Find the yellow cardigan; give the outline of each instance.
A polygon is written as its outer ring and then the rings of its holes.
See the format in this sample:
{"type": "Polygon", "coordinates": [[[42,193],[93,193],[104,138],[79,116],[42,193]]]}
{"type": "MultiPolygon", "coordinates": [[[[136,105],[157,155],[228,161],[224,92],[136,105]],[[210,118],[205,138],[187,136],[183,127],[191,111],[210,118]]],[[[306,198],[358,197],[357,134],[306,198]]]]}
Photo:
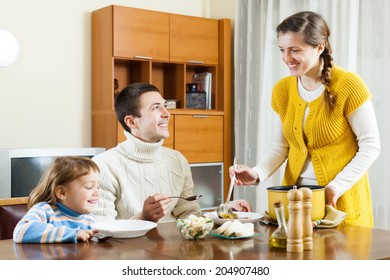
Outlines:
{"type": "MultiPolygon", "coordinates": [[[[332,79],[329,89],[336,94],[336,106],[332,112],[328,112],[323,103],[323,95],[309,103],[301,98],[298,91],[297,77],[287,77],[280,80],[273,89],[272,102],[272,107],[280,116],[282,122],[284,135],[289,144],[288,158],[284,176],[283,185],[292,185],[296,183],[304,165],[306,158],[310,154],[318,185],[326,186],[348,164],[358,151],[357,139],[348,122],[346,117],[371,97],[369,90],[361,78],[356,74],[335,66],[332,72],[332,79]],[[310,109],[303,128],[302,125],[306,107],[310,109]]],[[[369,227],[373,227],[373,220],[370,189],[367,172],[355,184],[338,199],[336,208],[348,214],[344,223],[369,227]]]]}

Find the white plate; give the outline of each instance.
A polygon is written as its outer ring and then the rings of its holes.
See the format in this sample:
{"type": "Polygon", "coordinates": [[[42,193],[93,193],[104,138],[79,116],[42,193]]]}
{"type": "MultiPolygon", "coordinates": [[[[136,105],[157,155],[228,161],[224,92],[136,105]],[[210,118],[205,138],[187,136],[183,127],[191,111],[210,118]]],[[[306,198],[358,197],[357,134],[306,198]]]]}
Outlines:
{"type": "Polygon", "coordinates": [[[158,225],[153,222],[142,220],[113,220],[111,221],[106,221],[98,222],[92,225],[93,228],[104,234],[113,235],[113,238],[133,238],[145,235],[148,231],[156,227],[158,225]]]}
{"type": "MultiPolygon", "coordinates": [[[[252,223],[260,219],[262,216],[261,214],[252,212],[233,212],[238,215],[238,220],[243,223],[252,223]]],[[[216,212],[207,212],[203,214],[205,215],[205,216],[213,219],[215,224],[217,225],[221,225],[227,221],[233,221],[233,219],[225,219],[219,218],[216,212]]]]}

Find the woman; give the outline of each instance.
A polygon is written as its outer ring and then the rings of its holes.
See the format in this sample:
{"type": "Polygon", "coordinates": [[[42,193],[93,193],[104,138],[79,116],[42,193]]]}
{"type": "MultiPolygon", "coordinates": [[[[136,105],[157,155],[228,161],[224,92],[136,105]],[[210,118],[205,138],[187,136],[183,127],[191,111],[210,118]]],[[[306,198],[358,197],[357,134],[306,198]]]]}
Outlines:
{"type": "Polygon", "coordinates": [[[291,76],[286,77],[277,82],[272,91],[272,107],[276,114],[275,128],[270,150],[266,157],[252,169],[246,166],[240,166],[236,169],[230,168],[230,174],[236,174],[236,184],[243,185],[257,183],[268,179],[287,158],[283,185],[320,185],[325,186],[326,203],[348,214],[345,223],[360,226],[373,227],[373,220],[370,189],[367,172],[368,169],[380,153],[380,140],[370,92],[361,78],[356,74],[345,70],[333,64],[332,49],[329,40],[330,30],[322,16],[313,12],[303,11],[286,18],[277,28],[278,41],[282,59],[289,68],[291,76]]]}

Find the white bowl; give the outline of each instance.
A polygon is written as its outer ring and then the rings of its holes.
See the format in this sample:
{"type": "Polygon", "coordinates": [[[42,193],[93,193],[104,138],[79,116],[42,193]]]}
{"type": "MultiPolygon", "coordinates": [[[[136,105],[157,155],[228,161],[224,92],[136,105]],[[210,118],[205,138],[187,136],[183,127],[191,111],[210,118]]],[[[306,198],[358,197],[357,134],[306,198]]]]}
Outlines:
{"type": "MultiPolygon", "coordinates": [[[[248,212],[232,212],[236,214],[237,214],[238,218],[237,220],[238,220],[243,223],[253,223],[261,218],[264,215],[258,214],[260,213],[248,212]]],[[[205,216],[213,219],[215,224],[217,225],[221,225],[227,221],[231,221],[236,219],[226,219],[219,218],[216,212],[208,212],[203,214],[205,215],[205,216]]]]}
{"type": "Polygon", "coordinates": [[[146,234],[150,230],[158,226],[153,222],[142,220],[113,220],[111,221],[104,221],[98,222],[92,225],[92,227],[102,233],[106,234],[113,235],[113,238],[133,238],[142,236],[146,234]]]}

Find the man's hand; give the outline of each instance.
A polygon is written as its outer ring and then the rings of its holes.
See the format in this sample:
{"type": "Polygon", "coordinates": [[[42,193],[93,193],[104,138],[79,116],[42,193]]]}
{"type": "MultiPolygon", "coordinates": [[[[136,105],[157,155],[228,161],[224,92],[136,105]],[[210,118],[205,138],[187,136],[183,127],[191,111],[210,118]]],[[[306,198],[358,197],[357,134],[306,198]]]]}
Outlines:
{"type": "Polygon", "coordinates": [[[232,200],[234,201],[230,201],[230,207],[231,207],[233,211],[244,212],[252,212],[251,205],[245,200],[232,200]]]}
{"type": "Polygon", "coordinates": [[[142,210],[143,215],[143,219],[150,221],[156,222],[167,214],[167,210],[171,201],[171,200],[168,195],[160,194],[156,194],[154,195],[149,197],[144,201],[143,212],[142,210]]]}

